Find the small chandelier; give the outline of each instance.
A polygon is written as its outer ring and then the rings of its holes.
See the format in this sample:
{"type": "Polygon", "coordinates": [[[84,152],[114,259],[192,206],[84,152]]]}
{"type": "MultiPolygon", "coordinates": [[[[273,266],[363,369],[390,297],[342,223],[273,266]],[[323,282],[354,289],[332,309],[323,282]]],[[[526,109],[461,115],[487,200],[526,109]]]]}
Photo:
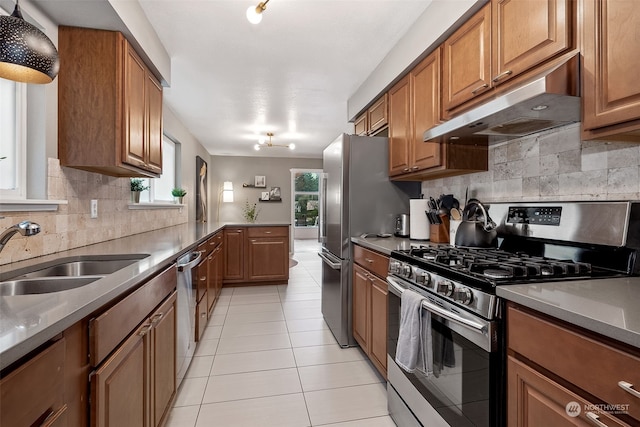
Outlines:
{"type": "Polygon", "coordinates": [[[24,20],[19,5],[19,0],[16,0],[15,9],[11,16],[0,16],[0,77],[18,82],[42,84],[50,83],[57,76],[59,68],[59,59],[57,49],[48,37],[38,28],[24,20]]]}
{"type": "Polygon", "coordinates": [[[249,22],[253,24],[257,24],[261,22],[262,18],[262,13],[266,9],[266,5],[270,0],[266,0],[261,2],[256,6],[250,6],[246,12],[246,16],[249,22]]]}
{"type": "Polygon", "coordinates": [[[255,144],[254,147],[255,150],[258,151],[263,147],[280,147],[289,148],[290,150],[294,150],[295,148],[295,144],[286,144],[288,145],[280,144],[273,144],[272,141],[272,137],[275,135],[271,132],[269,132],[265,135],[267,135],[269,139],[267,143],[264,138],[261,137],[258,142],[258,144],[255,144]]]}

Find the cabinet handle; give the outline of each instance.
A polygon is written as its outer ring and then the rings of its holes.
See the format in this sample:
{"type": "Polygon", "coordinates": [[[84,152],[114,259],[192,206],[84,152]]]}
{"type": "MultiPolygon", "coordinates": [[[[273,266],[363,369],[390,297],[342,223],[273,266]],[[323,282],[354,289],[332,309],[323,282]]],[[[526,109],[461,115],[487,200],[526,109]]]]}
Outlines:
{"type": "Polygon", "coordinates": [[[56,411],[52,411],[43,421],[41,425],[41,427],[48,427],[54,424],[66,410],[67,408],[67,404],[64,404],[63,406],[56,411]]]}
{"type": "Polygon", "coordinates": [[[270,234],[273,232],[271,231],[264,231],[265,234],[270,234]]]}
{"type": "Polygon", "coordinates": [[[202,281],[206,281],[207,279],[207,277],[205,276],[203,276],[198,280],[202,281]]]}
{"type": "Polygon", "coordinates": [[[510,70],[508,70],[496,76],[492,79],[492,82],[497,82],[502,79],[502,78],[511,75],[513,72],[510,70]]]}
{"type": "Polygon", "coordinates": [[[625,381],[619,381],[618,384],[623,390],[629,393],[638,398],[640,398],[640,392],[633,388],[635,386],[634,385],[625,381]]]}
{"type": "Polygon", "coordinates": [[[609,427],[604,423],[600,421],[600,417],[596,414],[592,412],[586,412],[585,417],[586,415],[587,420],[591,422],[594,425],[600,427],[609,427]]]}
{"type": "Polygon", "coordinates": [[[371,264],[372,262],[373,264],[374,260],[367,258],[365,258],[365,260],[366,262],[371,264]]]}
{"type": "Polygon", "coordinates": [[[418,166],[413,166],[412,169],[414,170],[416,170],[420,167],[418,166]]]}
{"type": "Polygon", "coordinates": [[[138,333],[139,336],[144,336],[151,330],[153,326],[150,324],[144,326],[143,327],[138,333]]]}
{"type": "Polygon", "coordinates": [[[164,313],[157,313],[152,317],[151,322],[152,324],[156,324],[158,322],[164,317],[164,313]]]}
{"type": "Polygon", "coordinates": [[[409,168],[404,168],[403,171],[406,172],[410,170],[409,168]]]}
{"type": "Polygon", "coordinates": [[[483,89],[488,88],[489,85],[485,83],[485,84],[482,85],[478,87],[471,91],[471,94],[475,95],[475,94],[483,89]]]}

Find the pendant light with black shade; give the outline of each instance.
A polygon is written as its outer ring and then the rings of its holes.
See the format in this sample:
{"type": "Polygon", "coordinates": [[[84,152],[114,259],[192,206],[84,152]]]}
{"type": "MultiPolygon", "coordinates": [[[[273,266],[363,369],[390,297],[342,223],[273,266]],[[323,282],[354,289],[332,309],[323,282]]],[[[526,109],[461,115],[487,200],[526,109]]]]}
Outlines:
{"type": "Polygon", "coordinates": [[[24,20],[19,5],[19,0],[16,0],[15,8],[11,16],[0,16],[0,78],[27,83],[45,84],[52,82],[59,72],[59,58],[57,50],[51,40],[38,28],[24,20]]]}

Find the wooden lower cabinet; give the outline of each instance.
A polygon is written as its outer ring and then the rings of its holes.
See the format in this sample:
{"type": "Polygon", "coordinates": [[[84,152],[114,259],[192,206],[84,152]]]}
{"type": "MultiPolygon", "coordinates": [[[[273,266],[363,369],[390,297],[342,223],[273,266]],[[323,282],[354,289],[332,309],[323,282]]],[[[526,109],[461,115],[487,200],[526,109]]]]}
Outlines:
{"type": "Polygon", "coordinates": [[[508,408],[507,414],[509,427],[540,426],[608,425],[613,426],[640,425],[640,397],[634,396],[635,390],[625,390],[619,383],[640,384],[640,350],[633,348],[514,304],[509,303],[507,307],[507,326],[508,362],[507,382],[508,408]],[[624,414],[618,417],[598,408],[598,404],[625,405],[624,414]],[[580,413],[575,409],[565,410],[570,402],[577,402],[580,413]],[[595,417],[599,418],[600,425],[594,421],[595,417]]]}
{"type": "Polygon", "coordinates": [[[129,425],[133,426],[152,427],[159,426],[167,415],[176,392],[176,355],[175,351],[176,329],[176,291],[140,325],[100,366],[91,377],[91,425],[96,427],[111,426],[117,427],[129,425]]]}
{"type": "Polygon", "coordinates": [[[289,278],[289,226],[249,226],[245,227],[233,227],[224,230],[224,283],[232,285],[257,285],[273,283],[287,283],[289,278]]]}
{"type": "Polygon", "coordinates": [[[595,404],[579,396],[522,362],[509,355],[507,363],[508,379],[508,427],[541,427],[610,426],[629,426],[629,425],[597,409],[595,404]]]}
{"type": "MultiPolygon", "coordinates": [[[[387,306],[388,290],[386,281],[377,276],[373,272],[354,263],[353,268],[352,285],[353,299],[352,313],[353,333],[355,339],[381,374],[386,378],[387,364],[387,318],[388,310],[387,306]]],[[[372,270],[386,269],[383,264],[389,265],[387,257],[354,245],[354,252],[358,250],[360,257],[356,254],[353,259],[371,260],[372,270]]]]}
{"type": "Polygon", "coordinates": [[[246,228],[242,227],[234,227],[232,228],[225,228],[224,233],[224,256],[225,260],[224,273],[224,278],[225,282],[230,281],[245,281],[245,266],[244,255],[245,251],[244,244],[245,242],[246,228]]]}
{"type": "Polygon", "coordinates": [[[65,365],[65,339],[62,338],[41,351],[28,361],[0,380],[0,425],[13,427],[46,426],[67,426],[67,404],[65,400],[65,394],[60,391],[64,389],[65,365]]]}

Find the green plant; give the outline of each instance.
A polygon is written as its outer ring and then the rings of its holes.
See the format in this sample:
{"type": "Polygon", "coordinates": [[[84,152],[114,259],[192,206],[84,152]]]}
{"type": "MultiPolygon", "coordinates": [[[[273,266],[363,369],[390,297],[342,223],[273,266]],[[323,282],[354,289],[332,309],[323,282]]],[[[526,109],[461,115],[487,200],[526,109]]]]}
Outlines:
{"type": "Polygon", "coordinates": [[[143,179],[139,178],[132,178],[130,181],[130,185],[131,191],[138,192],[144,191],[150,188],[146,185],[143,179]]]}
{"type": "Polygon", "coordinates": [[[243,209],[243,215],[246,221],[252,223],[256,222],[259,212],[259,208],[257,208],[257,203],[253,203],[252,206],[246,199],[243,209]]]}
{"type": "Polygon", "coordinates": [[[185,190],[181,188],[173,188],[171,192],[174,197],[183,197],[187,194],[186,190],[185,190]]]}

